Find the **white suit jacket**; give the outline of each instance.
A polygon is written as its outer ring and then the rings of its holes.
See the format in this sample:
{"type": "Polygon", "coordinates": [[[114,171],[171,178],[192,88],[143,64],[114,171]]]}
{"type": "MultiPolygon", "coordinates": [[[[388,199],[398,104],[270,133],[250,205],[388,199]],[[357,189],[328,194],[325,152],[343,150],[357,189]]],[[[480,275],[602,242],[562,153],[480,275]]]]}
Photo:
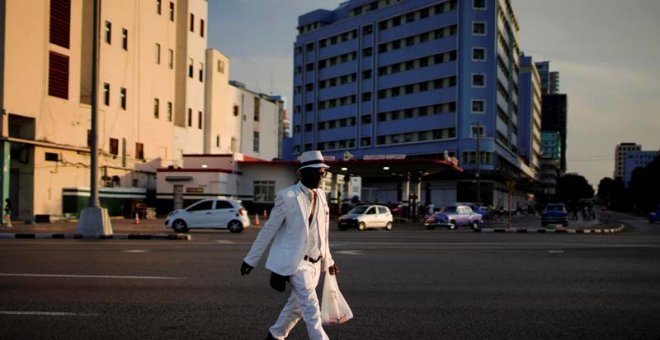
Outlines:
{"type": "MultiPolygon", "coordinates": [[[[266,268],[273,272],[286,276],[294,274],[305,255],[309,234],[308,218],[311,213],[307,198],[302,188],[302,184],[299,182],[281,191],[276,195],[274,205],[268,220],[262,228],[244,260],[249,265],[256,267],[266,248],[273,241],[266,263],[266,268]]],[[[323,258],[322,266],[323,270],[334,264],[329,249],[328,227],[329,223],[329,211],[325,195],[317,191],[320,204],[316,216],[319,220],[319,231],[322,242],[321,254],[323,258]],[[321,219],[326,219],[323,224],[321,219]]]]}

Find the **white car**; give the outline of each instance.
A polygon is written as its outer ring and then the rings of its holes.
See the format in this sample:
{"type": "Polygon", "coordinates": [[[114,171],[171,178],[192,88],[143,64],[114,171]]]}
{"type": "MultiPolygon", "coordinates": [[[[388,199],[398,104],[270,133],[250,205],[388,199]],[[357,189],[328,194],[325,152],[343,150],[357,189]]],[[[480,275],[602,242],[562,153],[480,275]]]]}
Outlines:
{"type": "Polygon", "coordinates": [[[359,228],[357,229],[363,231],[369,228],[384,228],[391,231],[393,222],[393,217],[388,207],[381,205],[359,205],[352,209],[347,214],[340,216],[338,223],[338,228],[343,231],[349,228],[359,228]]]}
{"type": "Polygon", "coordinates": [[[177,232],[185,232],[193,228],[204,229],[228,229],[233,233],[240,233],[244,228],[249,226],[250,222],[246,211],[239,201],[223,198],[211,198],[199,201],[183,209],[176,210],[169,213],[165,221],[165,225],[177,232]]]}

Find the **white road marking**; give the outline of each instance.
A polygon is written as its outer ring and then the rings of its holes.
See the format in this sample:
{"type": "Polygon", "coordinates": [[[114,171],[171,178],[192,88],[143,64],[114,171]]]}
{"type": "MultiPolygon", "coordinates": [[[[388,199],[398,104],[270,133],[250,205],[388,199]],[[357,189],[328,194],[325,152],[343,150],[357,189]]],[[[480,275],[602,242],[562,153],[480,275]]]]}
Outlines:
{"type": "Polygon", "coordinates": [[[138,249],[136,250],[125,250],[122,252],[129,253],[145,253],[149,252],[148,250],[138,249]]]}
{"type": "Polygon", "coordinates": [[[336,251],[335,253],[339,254],[348,255],[364,255],[363,251],[357,250],[345,250],[341,251],[336,251]]]}
{"type": "Polygon", "coordinates": [[[42,316],[74,316],[87,317],[100,316],[96,313],[83,313],[61,312],[53,312],[31,311],[0,311],[0,315],[19,315],[42,316]]]}
{"type": "Polygon", "coordinates": [[[234,241],[226,240],[217,240],[216,243],[221,244],[235,244],[235,242],[234,241]]]}
{"type": "Polygon", "coordinates": [[[548,252],[551,254],[559,254],[564,253],[564,250],[549,250],[548,252]]]}
{"type": "Polygon", "coordinates": [[[181,277],[154,276],[127,276],[105,275],[90,275],[68,274],[43,274],[21,273],[0,273],[0,277],[39,277],[62,278],[81,278],[104,279],[131,279],[154,280],[173,280],[184,279],[181,277]]]}

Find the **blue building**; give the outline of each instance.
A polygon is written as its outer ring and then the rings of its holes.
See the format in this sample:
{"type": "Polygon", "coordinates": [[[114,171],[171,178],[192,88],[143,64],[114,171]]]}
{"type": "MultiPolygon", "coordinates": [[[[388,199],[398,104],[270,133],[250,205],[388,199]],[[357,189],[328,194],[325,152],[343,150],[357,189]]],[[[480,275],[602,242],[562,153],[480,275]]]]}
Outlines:
{"type": "Polygon", "coordinates": [[[655,159],[660,156],[660,151],[629,151],[625,153],[624,175],[623,177],[625,185],[629,187],[632,177],[633,171],[639,167],[645,167],[655,159]]]}
{"type": "Polygon", "coordinates": [[[481,174],[481,200],[487,204],[501,205],[505,180],[520,179],[527,183],[537,178],[533,168],[529,166],[532,132],[529,128],[536,118],[531,117],[521,120],[519,93],[520,55],[517,20],[508,0],[350,0],[333,10],[319,9],[300,16],[294,54],[293,136],[290,153],[292,159],[304,151],[318,149],[341,160],[347,152],[356,159],[376,155],[405,155],[406,158],[444,159],[448,156],[458,158],[467,176],[457,179],[456,200],[475,200],[475,175],[478,167],[481,174]]]}

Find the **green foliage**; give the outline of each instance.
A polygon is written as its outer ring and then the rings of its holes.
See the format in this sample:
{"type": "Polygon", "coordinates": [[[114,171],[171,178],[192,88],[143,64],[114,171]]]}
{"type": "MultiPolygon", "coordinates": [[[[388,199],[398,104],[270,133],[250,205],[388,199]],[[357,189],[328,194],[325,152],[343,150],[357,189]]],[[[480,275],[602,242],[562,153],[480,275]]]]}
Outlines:
{"type": "Polygon", "coordinates": [[[599,202],[611,209],[621,211],[632,211],[640,213],[645,213],[656,209],[660,203],[660,155],[646,166],[637,168],[633,172],[629,186],[626,188],[623,182],[620,178],[615,179],[607,178],[601,179],[598,189],[598,196],[599,202]]]}
{"type": "Polygon", "coordinates": [[[562,202],[571,203],[575,204],[581,200],[591,199],[594,195],[594,190],[588,182],[583,176],[576,174],[567,174],[559,178],[557,186],[557,198],[562,202]]]}

